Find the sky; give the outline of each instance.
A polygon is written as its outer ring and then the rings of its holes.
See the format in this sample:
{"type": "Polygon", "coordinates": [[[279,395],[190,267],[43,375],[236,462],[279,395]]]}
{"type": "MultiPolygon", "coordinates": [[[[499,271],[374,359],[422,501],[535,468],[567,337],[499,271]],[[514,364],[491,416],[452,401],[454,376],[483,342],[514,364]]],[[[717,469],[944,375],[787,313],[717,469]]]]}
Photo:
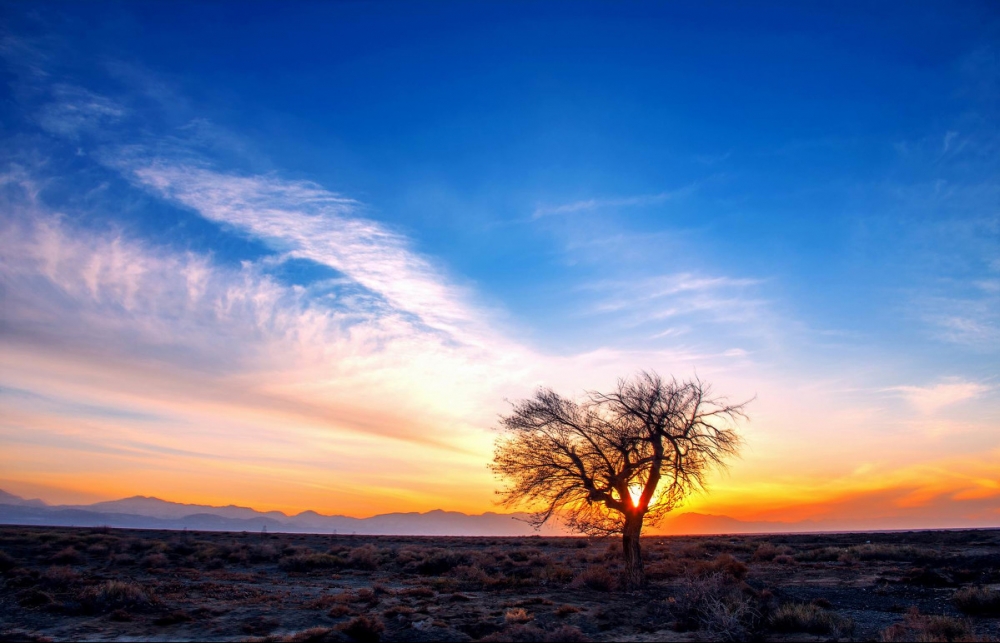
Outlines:
{"type": "Polygon", "coordinates": [[[0,34],[0,489],[68,504],[143,494],[183,502],[366,516],[393,511],[495,511],[498,482],[487,469],[500,415],[542,385],[574,398],[645,368],[680,378],[699,376],[732,401],[750,400],[742,454],[679,510],[799,524],[875,528],[998,526],[1000,521],[1000,13],[992,2],[818,3],[408,3],[3,2],[0,34]]]}

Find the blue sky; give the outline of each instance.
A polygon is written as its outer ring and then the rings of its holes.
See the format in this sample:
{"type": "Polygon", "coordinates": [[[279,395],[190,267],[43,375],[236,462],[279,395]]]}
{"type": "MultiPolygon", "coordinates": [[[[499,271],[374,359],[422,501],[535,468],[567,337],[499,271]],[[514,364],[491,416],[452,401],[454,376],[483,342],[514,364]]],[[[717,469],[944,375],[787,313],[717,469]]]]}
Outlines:
{"type": "MultiPolygon", "coordinates": [[[[489,440],[488,426],[503,401],[544,383],[570,392],[602,386],[638,367],[707,376],[735,396],[759,396],[751,452],[728,484],[746,489],[777,461],[798,453],[819,454],[838,421],[869,427],[851,451],[831,456],[840,471],[855,471],[903,430],[920,433],[903,455],[887,455],[882,484],[904,469],[931,465],[949,435],[948,458],[995,453],[1000,349],[999,12],[987,2],[745,6],[722,3],[430,3],[251,3],[8,3],[4,3],[2,128],[7,246],[4,325],[9,364],[33,361],[57,343],[78,358],[79,381],[66,365],[8,372],[0,397],[25,415],[5,433],[11,442],[42,435],[39,400],[60,398],[65,418],[86,407],[169,415],[186,396],[167,375],[124,398],[122,376],[135,383],[157,363],[209,378],[228,401],[237,381],[294,396],[266,405],[287,410],[295,399],[317,409],[310,422],[355,423],[371,434],[392,435],[360,400],[349,410],[320,400],[322,386],[365,385],[426,412],[426,397],[463,385],[459,409],[430,405],[466,433],[470,472],[489,440]],[[232,317],[232,293],[238,282],[249,302],[269,301],[232,317]],[[143,282],[160,269],[187,275],[185,283],[143,282]],[[110,369],[106,384],[84,386],[102,368],[110,369]],[[427,378],[441,384],[414,394],[411,384],[427,378]],[[811,429],[798,421],[815,414],[828,418],[811,429]],[[339,372],[347,358],[361,360],[350,375],[339,372]],[[164,401],[155,411],[142,394],[164,401]]],[[[13,483],[74,487],[72,475],[58,475],[39,446],[5,477],[13,483]]],[[[422,507],[449,498],[446,488],[399,500],[411,480],[381,492],[379,503],[422,507]]],[[[194,428],[216,416],[207,410],[181,423],[194,428]]],[[[115,438],[79,431],[102,450],[115,438]]],[[[138,437],[163,440],[155,422],[138,437]]]]}

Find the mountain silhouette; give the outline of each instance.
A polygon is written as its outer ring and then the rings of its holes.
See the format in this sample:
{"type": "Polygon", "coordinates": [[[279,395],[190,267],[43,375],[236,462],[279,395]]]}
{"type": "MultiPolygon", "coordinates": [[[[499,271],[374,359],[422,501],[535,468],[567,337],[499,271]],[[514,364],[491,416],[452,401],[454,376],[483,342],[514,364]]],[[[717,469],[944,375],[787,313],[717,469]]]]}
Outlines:
{"type": "Polygon", "coordinates": [[[300,533],[327,533],[371,535],[459,536],[502,536],[565,535],[557,526],[547,526],[538,532],[525,522],[523,513],[503,514],[489,512],[477,515],[438,510],[421,513],[415,512],[382,514],[367,518],[356,518],[339,515],[323,515],[311,510],[291,516],[279,511],[260,512],[250,508],[232,505],[220,507],[172,502],[153,497],[139,496],[85,505],[48,505],[38,500],[27,500],[0,490],[0,524],[163,529],[183,529],[217,531],[262,531],[300,533]]]}

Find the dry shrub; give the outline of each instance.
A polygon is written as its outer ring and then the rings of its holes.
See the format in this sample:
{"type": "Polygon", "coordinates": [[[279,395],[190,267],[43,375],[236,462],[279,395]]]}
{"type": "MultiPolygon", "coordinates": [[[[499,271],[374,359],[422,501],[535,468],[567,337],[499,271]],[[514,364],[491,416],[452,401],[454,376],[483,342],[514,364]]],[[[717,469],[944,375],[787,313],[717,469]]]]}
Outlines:
{"type": "Polygon", "coordinates": [[[686,545],[680,550],[679,555],[684,558],[697,559],[704,558],[708,553],[707,549],[703,543],[694,543],[696,544],[686,545]]]}
{"type": "Polygon", "coordinates": [[[504,615],[504,621],[508,624],[523,624],[531,621],[534,617],[523,608],[515,608],[517,609],[508,610],[504,615]]]}
{"type": "Polygon", "coordinates": [[[455,568],[468,562],[468,560],[464,555],[454,552],[438,549],[434,549],[423,559],[415,564],[414,568],[417,573],[432,576],[443,574],[455,568]]]}
{"type": "Polygon", "coordinates": [[[335,604],[327,613],[328,616],[332,618],[340,618],[354,613],[352,609],[348,606],[344,604],[335,604]]]}
{"type": "Polygon", "coordinates": [[[153,598],[137,583],[125,581],[111,580],[98,585],[87,588],[80,595],[81,602],[87,609],[104,612],[122,608],[141,608],[151,606],[154,602],[153,598]]]}
{"type": "Polygon", "coordinates": [[[117,554],[112,557],[110,562],[114,565],[119,566],[129,566],[135,563],[136,561],[135,557],[129,554],[120,553],[122,554],[117,554]]]}
{"type": "Polygon", "coordinates": [[[93,544],[87,547],[86,552],[91,555],[97,557],[102,557],[107,556],[110,551],[109,547],[103,544],[97,543],[98,544],[93,544]]]}
{"type": "Polygon", "coordinates": [[[804,562],[832,562],[837,561],[845,550],[838,547],[822,547],[811,549],[797,553],[794,557],[797,561],[804,562]]]}
{"type": "Polygon", "coordinates": [[[934,616],[922,615],[917,608],[911,608],[903,622],[892,625],[881,632],[881,641],[888,642],[919,641],[924,642],[945,642],[974,640],[974,634],[970,624],[966,621],[944,616],[934,616]]]}
{"type": "Polygon", "coordinates": [[[16,567],[16,560],[11,556],[4,551],[0,551],[0,573],[5,573],[16,567]]]}
{"type": "Polygon", "coordinates": [[[348,556],[348,563],[350,567],[355,569],[373,571],[379,569],[379,553],[376,547],[370,543],[366,545],[352,549],[348,556]]]}
{"type": "Polygon", "coordinates": [[[352,639],[361,643],[378,643],[385,628],[381,620],[377,617],[365,615],[361,615],[352,619],[348,622],[337,626],[338,630],[352,639]]]}
{"type": "Polygon", "coordinates": [[[414,609],[405,605],[394,605],[381,612],[385,618],[394,618],[398,616],[407,616],[412,615],[415,611],[414,609]]]}
{"type": "Polygon", "coordinates": [[[372,589],[368,588],[360,588],[355,593],[355,601],[365,603],[369,605],[376,605],[380,600],[378,593],[372,589]]]}
{"type": "Polygon", "coordinates": [[[564,604],[556,609],[554,612],[555,617],[564,618],[572,614],[579,613],[582,609],[568,604],[564,604]]]}
{"type": "Polygon", "coordinates": [[[774,613],[770,620],[772,629],[777,632],[794,633],[831,634],[837,637],[848,636],[853,630],[854,624],[851,620],[827,611],[815,604],[789,604],[781,605],[774,613]]]}
{"type": "Polygon", "coordinates": [[[38,590],[28,590],[18,594],[18,603],[23,607],[31,608],[42,607],[47,607],[55,603],[54,597],[49,593],[38,590]]]}
{"type": "Polygon", "coordinates": [[[858,562],[858,558],[852,553],[848,550],[840,555],[837,560],[841,563],[850,566],[856,565],[858,562]]]}
{"type": "Polygon", "coordinates": [[[578,574],[573,580],[571,584],[574,587],[585,587],[597,591],[609,592],[614,590],[617,585],[617,579],[615,574],[605,567],[601,566],[591,566],[578,574]]]}
{"type": "Polygon", "coordinates": [[[192,616],[183,611],[175,611],[159,617],[153,621],[154,624],[160,626],[168,626],[186,622],[190,622],[194,620],[192,616]]]}
{"type": "Polygon", "coordinates": [[[613,541],[607,545],[602,559],[609,561],[614,561],[621,560],[623,557],[622,543],[613,541]]]}
{"type": "Polygon", "coordinates": [[[939,553],[933,550],[906,545],[890,544],[869,544],[848,547],[848,553],[859,560],[868,561],[887,561],[891,560],[900,561],[935,560],[941,557],[939,553]]]}
{"type": "Polygon", "coordinates": [[[429,587],[419,586],[417,587],[407,588],[399,591],[397,595],[415,598],[433,598],[437,593],[429,587]]]}
{"type": "Polygon", "coordinates": [[[647,577],[651,580],[661,580],[680,577],[685,574],[686,568],[684,564],[675,560],[661,560],[646,565],[645,569],[647,577]]]}
{"type": "Polygon", "coordinates": [[[793,565],[797,564],[797,560],[793,556],[789,555],[777,555],[773,560],[773,562],[783,565],[793,565]]]}
{"type": "Polygon", "coordinates": [[[454,576],[459,580],[469,583],[481,589],[491,589],[506,586],[508,582],[507,578],[502,574],[498,574],[494,576],[485,571],[482,567],[475,565],[471,566],[463,565],[455,568],[453,572],[454,576]]]}
{"type": "Polygon", "coordinates": [[[716,640],[725,641],[748,641],[756,638],[755,632],[761,619],[761,615],[751,598],[739,593],[734,593],[718,597],[710,597],[705,599],[700,607],[701,624],[716,640]]]}
{"type": "Polygon", "coordinates": [[[551,584],[562,585],[566,584],[572,581],[574,577],[574,573],[573,569],[565,565],[556,563],[550,563],[543,568],[540,573],[540,578],[547,583],[551,584]]]}
{"type": "Polygon", "coordinates": [[[918,567],[910,570],[902,576],[901,581],[905,583],[926,587],[946,587],[953,584],[953,580],[936,570],[923,567],[918,567]]]}
{"type": "Polygon", "coordinates": [[[758,638],[764,618],[766,603],[731,575],[717,571],[712,576],[685,580],[683,593],[675,603],[679,629],[705,628],[716,639],[728,641],[742,641],[758,638]]]}
{"type": "Polygon", "coordinates": [[[161,553],[155,553],[145,556],[140,562],[140,566],[148,568],[162,569],[169,565],[169,560],[165,554],[161,553]]]}
{"type": "Polygon", "coordinates": [[[695,575],[705,577],[720,573],[731,577],[738,580],[744,579],[749,571],[746,565],[729,554],[720,554],[713,561],[707,562],[699,562],[695,564],[694,569],[695,575]]]}
{"type": "Polygon", "coordinates": [[[342,566],[342,559],[326,554],[297,554],[283,558],[279,562],[279,568],[286,571],[293,572],[307,572],[322,569],[338,568],[342,566]]]}
{"type": "Polygon", "coordinates": [[[61,550],[50,558],[51,562],[59,564],[77,564],[83,561],[82,556],[74,547],[70,546],[61,550]]]}
{"type": "Polygon", "coordinates": [[[226,561],[230,563],[244,565],[249,562],[250,558],[248,549],[244,547],[239,547],[241,548],[231,550],[226,556],[226,561]]]}
{"type": "Polygon", "coordinates": [[[398,565],[405,566],[410,565],[422,560],[427,554],[426,548],[414,547],[404,547],[397,550],[395,554],[395,561],[398,565]]]}
{"type": "Polygon", "coordinates": [[[772,543],[766,542],[758,546],[751,559],[754,562],[771,562],[778,554],[778,549],[772,543]]]}
{"type": "Polygon", "coordinates": [[[10,588],[19,588],[34,587],[38,584],[39,576],[38,572],[19,567],[15,567],[6,574],[6,586],[10,588]]]}
{"type": "Polygon", "coordinates": [[[977,587],[969,586],[957,590],[952,598],[952,603],[963,613],[976,616],[1000,616],[1000,591],[981,586],[977,587]]]}
{"type": "Polygon", "coordinates": [[[344,604],[352,602],[353,596],[348,592],[342,592],[334,595],[328,594],[324,594],[316,598],[305,603],[304,606],[307,609],[319,610],[328,608],[333,605],[344,604]]]}
{"type": "Polygon", "coordinates": [[[517,562],[524,562],[528,561],[529,557],[529,553],[526,551],[516,550],[509,553],[508,556],[512,561],[517,562]]]}
{"type": "Polygon", "coordinates": [[[322,604],[321,606],[332,604],[366,603],[373,605],[379,603],[379,598],[373,590],[366,588],[362,588],[355,591],[344,591],[334,595],[326,595],[314,601],[322,604]]]}
{"type": "Polygon", "coordinates": [[[43,573],[41,578],[42,582],[51,587],[65,587],[74,584],[79,581],[80,577],[79,573],[69,567],[58,567],[54,566],[49,568],[43,573]]]}
{"type": "Polygon", "coordinates": [[[247,553],[248,557],[251,562],[271,562],[279,559],[280,555],[280,551],[275,545],[266,543],[253,545],[247,549],[247,553]]]}

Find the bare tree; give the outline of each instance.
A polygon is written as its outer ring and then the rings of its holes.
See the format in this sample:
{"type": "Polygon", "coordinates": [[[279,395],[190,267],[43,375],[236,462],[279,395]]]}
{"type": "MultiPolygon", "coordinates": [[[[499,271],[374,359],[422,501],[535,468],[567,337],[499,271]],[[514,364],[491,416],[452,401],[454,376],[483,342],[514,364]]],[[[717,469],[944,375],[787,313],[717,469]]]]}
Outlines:
{"type": "Polygon", "coordinates": [[[525,505],[537,509],[530,520],[537,528],[557,514],[574,530],[591,535],[623,534],[624,584],[628,589],[645,585],[639,535],[644,524],[656,524],[694,489],[704,488],[707,472],[737,452],[740,442],[734,422],[745,417],[745,403],[733,404],[711,395],[710,386],[697,379],[682,381],[664,380],[654,372],[642,372],[630,379],[621,379],[612,393],[589,392],[581,402],[570,401],[549,389],[539,389],[534,397],[514,403],[512,412],[500,419],[505,433],[498,438],[491,469],[508,484],[500,493],[505,506],[525,505]]]}

